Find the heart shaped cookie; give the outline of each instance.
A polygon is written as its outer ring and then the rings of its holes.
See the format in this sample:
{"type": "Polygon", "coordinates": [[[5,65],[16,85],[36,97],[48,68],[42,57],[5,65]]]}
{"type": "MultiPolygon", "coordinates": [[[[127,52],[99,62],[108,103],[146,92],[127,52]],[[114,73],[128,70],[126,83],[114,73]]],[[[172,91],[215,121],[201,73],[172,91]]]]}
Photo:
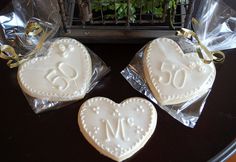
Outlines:
{"type": "Polygon", "coordinates": [[[79,99],[83,98],[86,93],[88,89],[92,73],[92,65],[90,56],[86,48],[80,43],[74,39],[68,38],[62,38],[54,41],[50,46],[48,52],[46,56],[38,57],[32,59],[24,63],[19,67],[17,76],[19,84],[23,91],[27,94],[33,97],[45,100],[56,101],[67,101],[79,99]]]}
{"type": "Polygon", "coordinates": [[[205,93],[211,88],[215,78],[216,72],[215,67],[213,63],[208,64],[204,64],[200,59],[197,53],[190,53],[184,54],[182,50],[176,42],[170,39],[166,38],[158,38],[153,41],[146,47],[143,61],[144,67],[144,75],[148,85],[156,99],[163,105],[169,105],[182,103],[192,99],[205,93]]]}
{"type": "Polygon", "coordinates": [[[145,99],[139,98],[130,98],[125,100],[119,104],[114,103],[113,101],[107,98],[101,97],[96,97],[88,100],[81,106],[78,116],[78,123],[81,131],[84,136],[90,144],[96,148],[99,152],[112,159],[117,161],[121,161],[128,158],[138,151],[138,150],[144,146],[153,133],[155,129],[157,120],[157,114],[154,106],[150,102],[145,99]]]}

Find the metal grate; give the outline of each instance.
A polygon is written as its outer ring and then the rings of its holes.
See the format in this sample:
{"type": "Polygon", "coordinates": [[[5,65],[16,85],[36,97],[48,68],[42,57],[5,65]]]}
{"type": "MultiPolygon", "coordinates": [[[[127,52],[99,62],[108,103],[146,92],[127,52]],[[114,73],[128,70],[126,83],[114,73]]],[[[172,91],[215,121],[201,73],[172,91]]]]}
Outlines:
{"type": "Polygon", "coordinates": [[[147,38],[157,37],[175,31],[172,29],[177,29],[185,26],[190,18],[193,8],[194,0],[90,0],[58,0],[61,11],[64,29],[63,34],[69,36],[90,39],[97,39],[100,37],[117,40],[117,39],[147,38]]]}

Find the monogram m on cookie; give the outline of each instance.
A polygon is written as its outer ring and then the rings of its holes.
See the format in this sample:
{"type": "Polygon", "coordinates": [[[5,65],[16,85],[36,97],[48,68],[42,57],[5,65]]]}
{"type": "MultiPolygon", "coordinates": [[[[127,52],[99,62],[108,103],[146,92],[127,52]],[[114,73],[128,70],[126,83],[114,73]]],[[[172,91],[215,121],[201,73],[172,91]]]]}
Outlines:
{"type": "Polygon", "coordinates": [[[102,154],[116,161],[122,161],[130,157],[143,147],[149,139],[153,133],[155,129],[157,120],[157,114],[155,108],[152,103],[145,99],[136,97],[130,98],[123,101],[122,103],[118,104],[107,98],[101,97],[94,97],[84,102],[80,108],[78,116],[78,123],[81,131],[84,136],[88,142],[102,154]]]}

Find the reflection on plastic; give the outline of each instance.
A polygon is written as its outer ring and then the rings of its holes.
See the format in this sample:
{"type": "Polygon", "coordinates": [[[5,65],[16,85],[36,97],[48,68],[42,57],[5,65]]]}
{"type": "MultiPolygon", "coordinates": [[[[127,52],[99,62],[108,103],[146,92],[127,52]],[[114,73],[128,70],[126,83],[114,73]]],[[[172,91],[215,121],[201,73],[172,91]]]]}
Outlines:
{"type": "MultiPolygon", "coordinates": [[[[49,47],[54,40],[53,38],[57,33],[61,23],[58,2],[57,0],[12,0],[14,10],[9,13],[4,15],[0,15],[0,30],[2,30],[0,37],[0,45],[8,45],[12,47],[17,52],[15,53],[26,58],[39,57],[47,55],[49,47]],[[47,37],[41,41],[46,32],[47,37]],[[31,51],[35,51],[33,56],[29,55],[33,52],[31,51]],[[40,49],[37,48],[40,42],[40,49]],[[26,30],[30,28],[34,30],[26,30]]],[[[107,74],[110,70],[102,60],[95,54],[91,50],[87,49],[90,55],[92,62],[92,76],[87,93],[92,90],[102,77],[107,74]]],[[[30,105],[35,113],[38,113],[54,109],[60,108],[71,103],[76,101],[58,102],[46,100],[42,100],[25,94],[27,100],[30,105]]],[[[64,85],[60,88],[65,89],[67,81],[73,79],[76,75],[72,68],[63,64],[59,64],[58,70],[63,74],[63,78],[66,78],[63,83],[64,85]],[[65,68],[71,73],[69,74],[64,72],[65,68]]],[[[62,57],[67,57],[67,53],[65,51],[62,57]]],[[[49,80],[51,79],[49,75],[49,80]]]]}
{"type": "MultiPolygon", "coordinates": [[[[197,96],[186,102],[178,104],[172,105],[163,105],[161,104],[156,100],[147,84],[144,76],[143,65],[143,59],[144,53],[146,46],[144,46],[135,56],[130,63],[121,73],[134,89],[135,89],[146,96],[160,107],[167,112],[173,117],[185,125],[192,128],[195,126],[204,106],[206,99],[210,91],[210,88],[204,95],[200,96],[197,96]]],[[[181,37],[173,36],[171,36],[167,38],[169,38],[175,41],[182,49],[184,53],[188,53],[193,52],[195,51],[194,44],[190,41],[181,37]]]]}
{"type": "Polygon", "coordinates": [[[60,26],[60,19],[59,8],[57,4],[57,0],[51,0],[47,1],[43,0],[40,1],[36,0],[12,0],[13,7],[13,11],[4,15],[0,15],[0,22],[1,28],[3,35],[0,40],[1,44],[6,44],[12,46],[15,50],[17,54],[25,55],[26,56],[35,49],[41,38],[43,34],[40,30],[36,31],[32,31],[28,34],[29,25],[36,23],[42,27],[43,31],[50,32],[48,38],[52,38],[57,32],[60,26]]]}
{"type": "MultiPolygon", "coordinates": [[[[198,23],[193,23],[194,30],[197,34],[201,42],[211,51],[224,50],[234,48],[236,47],[236,11],[231,8],[224,3],[223,0],[207,0],[205,1],[201,1],[197,14],[196,18],[198,23]]],[[[167,112],[173,117],[185,125],[192,128],[195,126],[198,119],[204,107],[207,98],[211,90],[211,88],[206,92],[203,95],[197,96],[189,101],[183,103],[172,105],[161,105],[155,98],[152,93],[147,84],[144,76],[143,63],[143,57],[145,49],[148,44],[138,51],[130,63],[121,73],[134,89],[135,89],[146,96],[160,107],[167,112]]],[[[165,36],[168,38],[172,39],[179,45],[184,54],[195,52],[199,45],[195,41],[191,41],[182,37],[172,36],[165,36]]]]}
{"type": "Polygon", "coordinates": [[[236,48],[236,11],[234,10],[229,6],[224,3],[223,0],[205,0],[207,1],[202,1],[199,7],[199,9],[197,13],[196,18],[198,22],[193,24],[194,31],[195,31],[202,42],[208,49],[212,51],[219,50],[224,50],[229,49],[236,48]]]}
{"type": "MultiPolygon", "coordinates": [[[[92,64],[92,76],[90,80],[89,85],[87,92],[88,93],[97,85],[101,78],[105,76],[110,70],[107,66],[103,61],[102,59],[97,56],[94,52],[87,48],[86,48],[91,58],[92,64]]],[[[74,102],[77,102],[75,101],[65,101],[67,102],[59,101],[61,102],[56,101],[44,100],[30,96],[25,93],[24,93],[28,102],[32,108],[35,113],[39,113],[51,110],[55,110],[56,109],[61,108],[74,102]]],[[[63,39],[63,36],[62,38],[51,39],[51,40],[46,42],[43,47],[44,50],[42,50],[36,55],[39,57],[47,55],[49,47],[52,43],[53,42],[60,39],[63,39]]],[[[61,74],[62,74],[66,75],[62,77],[73,79],[74,76],[75,78],[76,73],[74,73],[73,69],[70,69],[71,73],[71,75],[70,75],[67,73],[65,74],[62,68],[69,68],[67,67],[61,67],[59,63],[61,74]]],[[[50,76],[51,74],[48,76],[51,81],[51,76],[50,76]]],[[[56,78],[58,77],[54,77],[54,79],[56,78]]],[[[63,87],[61,88],[65,88],[67,87],[63,87]]]]}

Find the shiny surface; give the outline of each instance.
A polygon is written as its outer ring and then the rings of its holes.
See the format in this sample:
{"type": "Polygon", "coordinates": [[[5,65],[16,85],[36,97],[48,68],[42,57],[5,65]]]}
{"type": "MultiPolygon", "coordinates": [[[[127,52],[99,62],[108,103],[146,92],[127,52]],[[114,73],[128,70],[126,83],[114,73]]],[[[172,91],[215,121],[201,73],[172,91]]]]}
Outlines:
{"type": "MultiPolygon", "coordinates": [[[[103,44],[97,45],[88,44],[88,47],[101,57],[111,68],[110,74],[101,81],[99,85],[87,95],[85,99],[65,107],[59,110],[48,112],[38,115],[34,114],[19,87],[16,78],[16,69],[9,69],[2,60],[0,63],[1,83],[0,89],[1,97],[1,107],[0,111],[1,115],[1,139],[0,144],[1,151],[0,161],[27,162],[50,162],[54,161],[59,162],[73,162],[78,161],[82,162],[89,161],[104,162],[113,161],[99,154],[84,138],[80,132],[77,122],[77,116],[81,103],[89,98],[96,96],[102,96],[110,98],[116,102],[120,102],[129,97],[140,96],[145,97],[134,90],[122,76],[119,72],[129,63],[133,56],[144,44],[130,45],[103,44]]],[[[164,162],[169,161],[186,162],[193,162],[206,161],[218,153],[230,143],[236,136],[236,131],[235,127],[236,121],[236,111],[235,107],[236,101],[236,75],[233,69],[236,69],[235,59],[236,61],[236,50],[230,50],[226,52],[226,59],[223,65],[218,66],[216,79],[203,111],[194,129],[188,128],[184,126],[157,106],[156,107],[159,116],[156,129],[152,137],[143,149],[142,149],[131,158],[127,160],[131,162],[156,161],[164,162]]]]}
{"type": "MultiPolygon", "coordinates": [[[[202,89],[201,91],[195,92],[196,94],[178,103],[170,104],[164,104],[160,102],[162,98],[158,98],[158,92],[156,92],[156,88],[159,86],[160,93],[165,94],[178,96],[184,94],[183,89],[176,91],[167,86],[161,88],[161,85],[156,82],[154,78],[159,75],[163,74],[158,68],[158,64],[161,64],[162,60],[174,64],[177,66],[182,67],[183,65],[188,66],[181,57],[176,57],[171,54],[176,54],[177,52],[171,53],[171,46],[167,47],[156,43],[159,38],[149,43],[141,50],[139,50],[128,66],[122,71],[122,74],[130,84],[135,89],[146,96],[151,100],[158,105],[176,119],[185,125],[189,127],[194,127],[198,119],[202,112],[204,105],[209,93],[210,93],[213,80],[207,85],[201,85],[202,89]],[[159,48],[167,50],[165,54],[158,50],[159,48]],[[153,79],[148,78],[150,73],[153,73],[153,79]],[[151,52],[145,52],[150,50],[151,51],[156,51],[151,54],[151,52]],[[152,72],[147,72],[151,68],[153,68],[152,72]],[[148,61],[154,60],[151,65],[148,61]],[[158,85],[154,88],[152,88],[153,84],[158,85]],[[152,46],[152,48],[149,47],[152,46]]],[[[189,88],[194,89],[204,77],[210,77],[208,76],[211,72],[210,78],[215,78],[215,67],[212,62],[212,65],[205,64],[199,59],[197,54],[194,61],[194,59],[190,60],[195,62],[199,61],[200,67],[204,67],[208,69],[213,69],[207,76],[206,74],[201,75],[201,79],[199,76],[195,76],[198,72],[194,74],[194,71],[188,72],[189,78],[188,84],[189,88]]],[[[192,51],[195,52],[196,46],[191,41],[180,36],[171,36],[166,40],[173,40],[181,51],[181,55],[192,55],[192,51]]],[[[165,40],[167,38],[161,38],[165,40]]]]}
{"type": "MultiPolygon", "coordinates": [[[[103,162],[111,160],[98,153],[83,137],[79,130],[77,123],[77,113],[82,102],[91,97],[98,96],[103,96],[108,97],[116,102],[120,102],[126,98],[136,96],[144,97],[132,88],[119,73],[130,61],[133,56],[144,44],[132,45],[100,45],[87,45],[96,53],[111,67],[112,71],[92,92],[87,95],[85,99],[65,107],[59,110],[48,112],[38,115],[34,114],[19,87],[16,77],[16,69],[9,69],[2,60],[0,63],[0,69],[1,77],[0,81],[1,105],[0,113],[1,132],[0,144],[1,152],[0,161],[25,162],[50,162],[54,161],[58,162],[73,161],[99,161],[103,162]]],[[[226,61],[222,66],[218,67],[217,76],[212,90],[208,98],[204,109],[195,128],[194,129],[188,128],[178,122],[157,106],[156,106],[159,118],[156,130],[153,136],[144,148],[127,161],[137,162],[148,161],[152,162],[157,161],[164,162],[168,161],[193,162],[206,161],[218,153],[228,145],[236,136],[236,131],[235,127],[236,121],[236,111],[235,107],[236,101],[236,78],[234,70],[235,68],[236,50],[231,50],[226,53],[226,61]]],[[[3,0],[0,7],[4,6],[5,0],[3,0]]]]}
{"type": "Polygon", "coordinates": [[[231,42],[236,42],[236,34],[235,30],[236,22],[235,16],[236,18],[236,11],[231,2],[231,5],[224,0],[209,0],[205,1],[202,1],[202,3],[200,3],[195,17],[197,21],[197,23],[193,23],[193,28],[200,40],[202,44],[208,48],[208,50],[213,51],[223,50],[235,48],[236,44],[231,42]]]}
{"type": "MultiPolygon", "coordinates": [[[[14,0],[12,2],[13,7],[11,7],[10,11],[6,12],[0,12],[0,33],[2,36],[0,40],[0,45],[2,44],[9,45],[14,48],[14,49],[18,55],[31,55],[31,51],[41,48],[43,42],[54,36],[57,32],[60,26],[60,18],[59,9],[57,5],[55,5],[57,1],[55,0],[49,0],[47,6],[44,1],[28,1],[24,0],[20,1],[14,0]]],[[[3,5],[4,7],[4,2],[3,5]]],[[[1,9],[2,5],[0,8],[1,9]]],[[[5,9],[8,7],[4,8],[5,9]]]]}

